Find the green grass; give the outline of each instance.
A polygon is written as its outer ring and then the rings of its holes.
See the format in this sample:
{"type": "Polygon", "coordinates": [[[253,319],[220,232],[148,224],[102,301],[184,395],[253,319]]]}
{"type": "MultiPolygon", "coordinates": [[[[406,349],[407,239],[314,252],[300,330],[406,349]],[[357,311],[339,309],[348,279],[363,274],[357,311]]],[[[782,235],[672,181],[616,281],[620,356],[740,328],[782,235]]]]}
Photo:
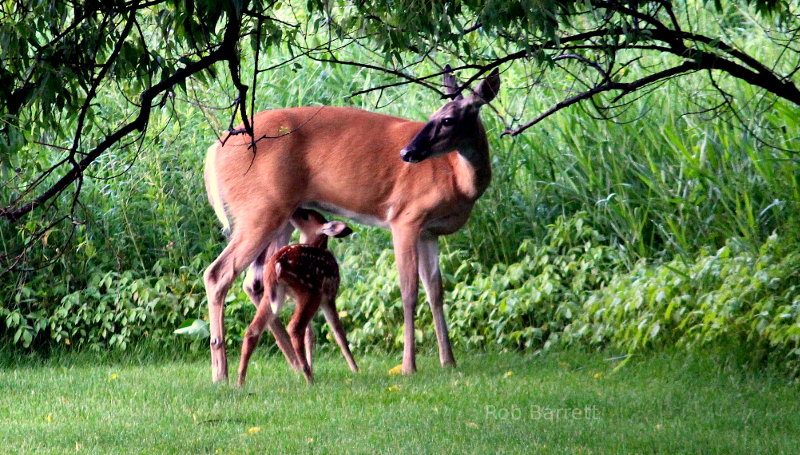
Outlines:
{"type": "Polygon", "coordinates": [[[643,453],[795,454],[800,442],[800,404],[797,387],[768,372],[745,371],[710,356],[694,358],[668,353],[634,361],[614,373],[616,362],[601,354],[555,353],[540,355],[460,353],[457,370],[441,370],[432,356],[421,357],[419,373],[413,377],[391,376],[386,372],[398,362],[396,356],[360,356],[361,374],[350,374],[339,355],[325,354],[317,361],[317,385],[308,387],[275,355],[265,358],[261,350],[252,363],[248,384],[242,391],[230,385],[212,385],[208,360],[93,362],[91,357],[69,355],[48,360],[17,360],[0,371],[0,438],[5,449],[17,453],[463,453],[643,453]]]}

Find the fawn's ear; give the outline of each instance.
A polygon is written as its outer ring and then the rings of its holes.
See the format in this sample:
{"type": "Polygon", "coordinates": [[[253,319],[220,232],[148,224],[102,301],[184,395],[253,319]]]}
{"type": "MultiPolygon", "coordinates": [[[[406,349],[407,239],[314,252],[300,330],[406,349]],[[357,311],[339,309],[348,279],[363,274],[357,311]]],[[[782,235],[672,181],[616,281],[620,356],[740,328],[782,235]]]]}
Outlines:
{"type": "Polygon", "coordinates": [[[322,226],[321,231],[324,234],[330,237],[335,237],[339,238],[349,236],[353,231],[346,224],[340,221],[333,221],[326,223],[322,226]]]}

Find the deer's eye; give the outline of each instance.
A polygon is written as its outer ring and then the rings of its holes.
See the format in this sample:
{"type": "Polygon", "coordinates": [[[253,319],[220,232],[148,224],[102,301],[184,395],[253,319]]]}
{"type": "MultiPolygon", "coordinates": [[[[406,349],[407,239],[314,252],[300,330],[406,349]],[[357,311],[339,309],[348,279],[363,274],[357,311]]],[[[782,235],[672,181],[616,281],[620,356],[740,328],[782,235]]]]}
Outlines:
{"type": "Polygon", "coordinates": [[[442,124],[445,126],[453,126],[455,123],[455,119],[451,117],[447,117],[442,120],[442,124]]]}

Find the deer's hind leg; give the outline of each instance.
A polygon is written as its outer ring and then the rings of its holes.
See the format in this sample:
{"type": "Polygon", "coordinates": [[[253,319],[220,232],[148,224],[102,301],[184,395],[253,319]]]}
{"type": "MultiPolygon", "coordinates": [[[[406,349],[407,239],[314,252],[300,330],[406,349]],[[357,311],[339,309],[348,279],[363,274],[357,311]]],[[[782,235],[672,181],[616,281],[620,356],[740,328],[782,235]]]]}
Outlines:
{"type": "Polygon", "coordinates": [[[265,222],[262,218],[249,217],[242,220],[237,220],[230,242],[219,256],[205,271],[204,278],[209,305],[210,340],[212,367],[212,381],[218,382],[227,380],[227,358],[225,349],[224,330],[224,303],[226,295],[236,277],[265,249],[279,228],[283,226],[291,213],[281,215],[279,211],[266,210],[262,213],[275,214],[271,219],[265,222]]]}
{"type": "MultiPolygon", "coordinates": [[[[253,305],[258,306],[262,298],[264,290],[264,271],[263,267],[276,251],[287,245],[290,237],[293,231],[293,226],[287,222],[274,236],[267,247],[260,253],[256,257],[250,266],[243,282],[243,289],[250,299],[253,305]]],[[[285,295],[282,288],[276,300],[282,303],[285,295]]]]}

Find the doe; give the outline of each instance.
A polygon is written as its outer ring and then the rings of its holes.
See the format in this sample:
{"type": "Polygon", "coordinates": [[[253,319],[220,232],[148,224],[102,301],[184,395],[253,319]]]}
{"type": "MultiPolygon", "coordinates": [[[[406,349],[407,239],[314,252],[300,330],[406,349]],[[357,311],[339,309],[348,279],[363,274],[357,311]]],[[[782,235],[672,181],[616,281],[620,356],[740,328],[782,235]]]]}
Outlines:
{"type": "MultiPolygon", "coordinates": [[[[500,89],[500,75],[496,68],[472,90],[466,93],[446,67],[443,82],[448,101],[424,122],[420,122],[351,108],[322,106],[289,108],[264,111],[252,117],[253,136],[228,133],[208,149],[204,174],[208,196],[217,217],[227,229],[235,219],[227,247],[207,269],[204,276],[209,305],[212,381],[226,381],[228,373],[224,334],[224,301],[233,282],[247,267],[258,268],[277,250],[286,244],[291,233],[290,218],[297,208],[316,209],[391,230],[403,306],[403,374],[416,372],[415,319],[420,281],[428,296],[442,367],[455,366],[444,312],[442,275],[439,268],[438,237],[456,232],[466,223],[475,204],[491,181],[491,160],[486,132],[479,118],[480,108],[494,99],[500,89]]],[[[269,299],[255,287],[247,294],[260,306],[269,299]]],[[[268,327],[281,339],[272,324],[268,327]]]]}
{"type": "Polygon", "coordinates": [[[280,325],[279,320],[273,323],[283,302],[282,295],[288,290],[295,300],[295,308],[287,328],[291,346],[287,346],[285,340],[276,333],[276,341],[291,365],[301,370],[309,383],[313,383],[312,364],[314,337],[309,323],[320,307],[351,370],[357,372],[358,368],[349,349],[345,333],[335,306],[335,300],[340,281],[338,265],[334,256],[327,248],[328,237],[345,237],[353,232],[345,223],[338,221],[328,222],[322,215],[313,210],[297,209],[292,216],[291,222],[300,232],[300,243],[286,246],[278,250],[257,272],[253,278],[256,287],[261,287],[270,300],[269,304],[263,301],[258,307],[253,320],[245,333],[238,375],[238,385],[244,385],[249,360],[267,324],[273,327],[280,325]]]}

